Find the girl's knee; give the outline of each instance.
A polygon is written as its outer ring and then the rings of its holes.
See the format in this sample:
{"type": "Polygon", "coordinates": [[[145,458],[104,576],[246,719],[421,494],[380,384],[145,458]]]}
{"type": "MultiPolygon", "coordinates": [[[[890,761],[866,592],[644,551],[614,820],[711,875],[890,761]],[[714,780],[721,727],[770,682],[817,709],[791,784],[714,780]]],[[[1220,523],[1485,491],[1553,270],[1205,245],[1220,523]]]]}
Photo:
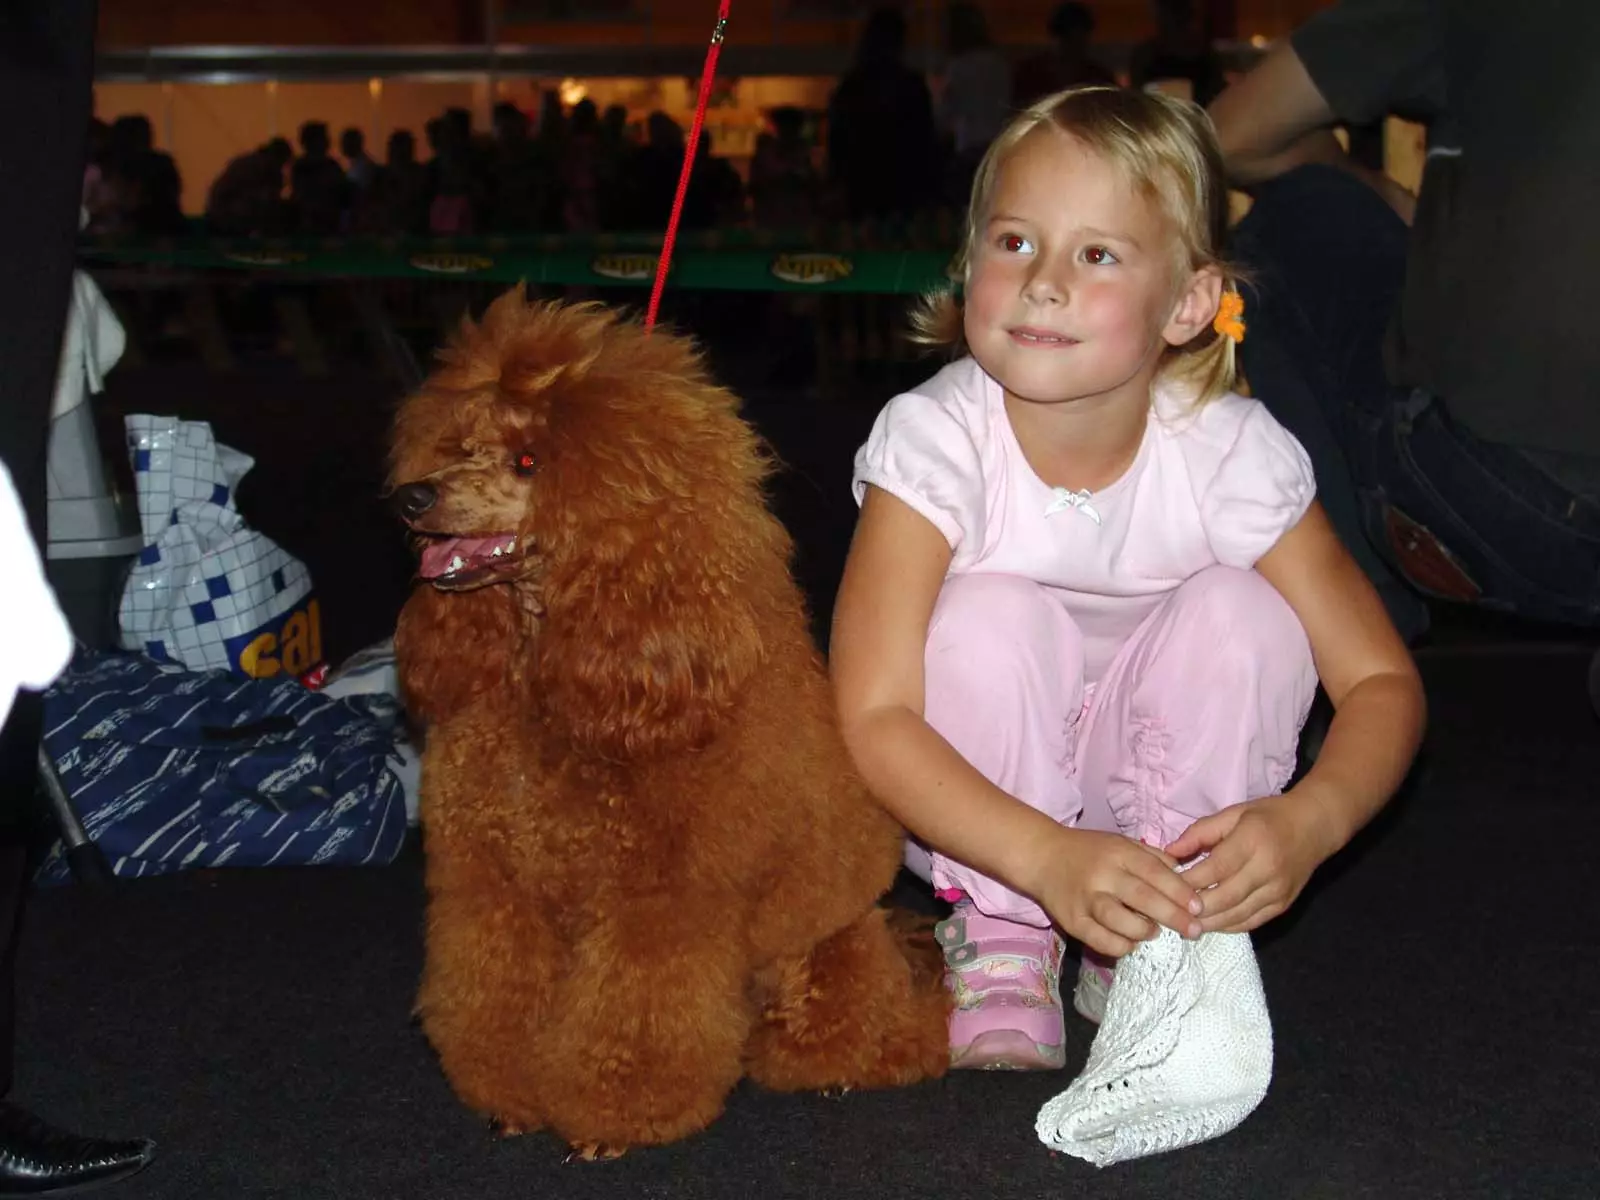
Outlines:
{"type": "Polygon", "coordinates": [[[1310,662],[1311,653],[1308,636],[1296,613],[1275,587],[1256,571],[1216,566],[1203,570],[1179,586],[1172,599],[1171,618],[1222,649],[1225,660],[1259,662],[1310,662]]]}
{"type": "Polygon", "coordinates": [[[933,621],[936,626],[942,621],[985,622],[995,618],[1026,616],[1041,608],[1055,605],[1044,588],[1030,579],[1017,575],[973,573],[951,576],[944,582],[936,602],[933,621]]]}
{"type": "Polygon", "coordinates": [[[1119,673],[1106,684],[1104,715],[1097,715],[1083,759],[1084,794],[1101,791],[1118,828],[1144,840],[1171,841],[1194,820],[1244,798],[1277,793],[1293,769],[1297,734],[1315,689],[1316,675],[1307,635],[1290,605],[1265,578],[1253,571],[1214,566],[1197,574],[1173,592],[1119,673]]]}
{"type": "Polygon", "coordinates": [[[959,660],[995,665],[1022,659],[1044,659],[1065,667],[1082,656],[1082,636],[1060,602],[1041,586],[1020,576],[972,574],[949,578],[940,591],[929,626],[928,655],[930,668],[936,659],[953,655],[959,660]]]}
{"type": "Polygon", "coordinates": [[[1052,745],[1082,706],[1083,645],[1080,631],[1057,599],[1037,584],[1010,575],[972,575],[948,579],[936,603],[924,655],[925,714],[929,722],[969,756],[982,755],[979,744],[998,738],[1008,745],[1015,738],[1031,745],[1039,734],[1052,745]]]}

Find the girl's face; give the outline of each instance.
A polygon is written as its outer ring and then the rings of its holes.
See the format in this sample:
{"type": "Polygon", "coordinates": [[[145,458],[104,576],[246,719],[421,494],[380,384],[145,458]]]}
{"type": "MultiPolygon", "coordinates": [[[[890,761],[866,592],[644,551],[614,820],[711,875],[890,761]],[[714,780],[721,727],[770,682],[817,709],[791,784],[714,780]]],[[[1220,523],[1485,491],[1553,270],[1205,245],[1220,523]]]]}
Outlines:
{"type": "Polygon", "coordinates": [[[1114,166],[1059,130],[1045,127],[1026,136],[1004,160],[974,235],[964,311],[964,331],[971,353],[1013,400],[1053,404],[1094,397],[1145,404],[1163,345],[1186,342],[1203,328],[1216,311],[1216,290],[1211,288],[1210,309],[1202,319],[1189,312],[1198,273],[1175,288],[1174,270],[1179,258],[1175,231],[1155,202],[1138,193],[1114,166]]]}

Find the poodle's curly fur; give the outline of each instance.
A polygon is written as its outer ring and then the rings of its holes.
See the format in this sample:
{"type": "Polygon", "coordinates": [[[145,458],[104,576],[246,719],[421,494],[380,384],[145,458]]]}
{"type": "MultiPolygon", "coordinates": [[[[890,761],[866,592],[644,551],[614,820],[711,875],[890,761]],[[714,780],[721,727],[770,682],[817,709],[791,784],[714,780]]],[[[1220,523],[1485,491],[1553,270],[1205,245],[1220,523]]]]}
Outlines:
{"type": "Polygon", "coordinates": [[[894,1086],[941,1074],[947,1062],[947,1001],[934,951],[895,930],[877,905],[900,861],[902,834],[852,772],[790,565],[791,542],[763,498],[770,462],[731,394],[715,385],[688,340],[629,321],[600,306],[529,303],[519,290],[499,299],[444,350],[441,366],[396,416],[390,481],[420,542],[437,546],[401,616],[396,643],[405,698],[426,726],[421,800],[428,894],[425,963],[417,1011],[450,1081],[465,1103],[514,1129],[546,1128],[588,1150],[672,1141],[707,1126],[741,1076],[784,1090],[894,1086]]]}

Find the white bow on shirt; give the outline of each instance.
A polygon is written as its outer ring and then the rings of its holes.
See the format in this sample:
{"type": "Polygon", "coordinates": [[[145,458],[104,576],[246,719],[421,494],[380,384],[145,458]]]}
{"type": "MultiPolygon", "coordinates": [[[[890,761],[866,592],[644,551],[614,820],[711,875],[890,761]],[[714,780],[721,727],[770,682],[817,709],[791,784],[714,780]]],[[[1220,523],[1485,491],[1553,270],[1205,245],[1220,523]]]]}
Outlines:
{"type": "Polygon", "coordinates": [[[1054,487],[1053,497],[1045,512],[1046,517],[1066,510],[1077,510],[1089,518],[1097,525],[1102,524],[1102,518],[1091,502],[1092,494],[1088,489],[1073,491],[1064,487],[1054,487]]]}

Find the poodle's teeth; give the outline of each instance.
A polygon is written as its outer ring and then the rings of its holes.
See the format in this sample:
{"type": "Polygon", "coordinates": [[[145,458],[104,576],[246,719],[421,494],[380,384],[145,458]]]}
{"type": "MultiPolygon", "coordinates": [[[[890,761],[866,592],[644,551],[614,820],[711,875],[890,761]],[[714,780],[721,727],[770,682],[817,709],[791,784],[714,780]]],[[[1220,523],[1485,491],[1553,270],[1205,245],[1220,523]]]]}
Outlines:
{"type": "Polygon", "coordinates": [[[504,549],[506,553],[510,553],[514,550],[516,542],[515,537],[511,537],[506,544],[504,549]]]}
{"type": "Polygon", "coordinates": [[[491,557],[501,557],[503,552],[501,548],[496,546],[491,553],[491,557]]]}
{"type": "Polygon", "coordinates": [[[446,573],[454,573],[464,567],[465,563],[461,556],[457,555],[452,558],[446,573]]]}

